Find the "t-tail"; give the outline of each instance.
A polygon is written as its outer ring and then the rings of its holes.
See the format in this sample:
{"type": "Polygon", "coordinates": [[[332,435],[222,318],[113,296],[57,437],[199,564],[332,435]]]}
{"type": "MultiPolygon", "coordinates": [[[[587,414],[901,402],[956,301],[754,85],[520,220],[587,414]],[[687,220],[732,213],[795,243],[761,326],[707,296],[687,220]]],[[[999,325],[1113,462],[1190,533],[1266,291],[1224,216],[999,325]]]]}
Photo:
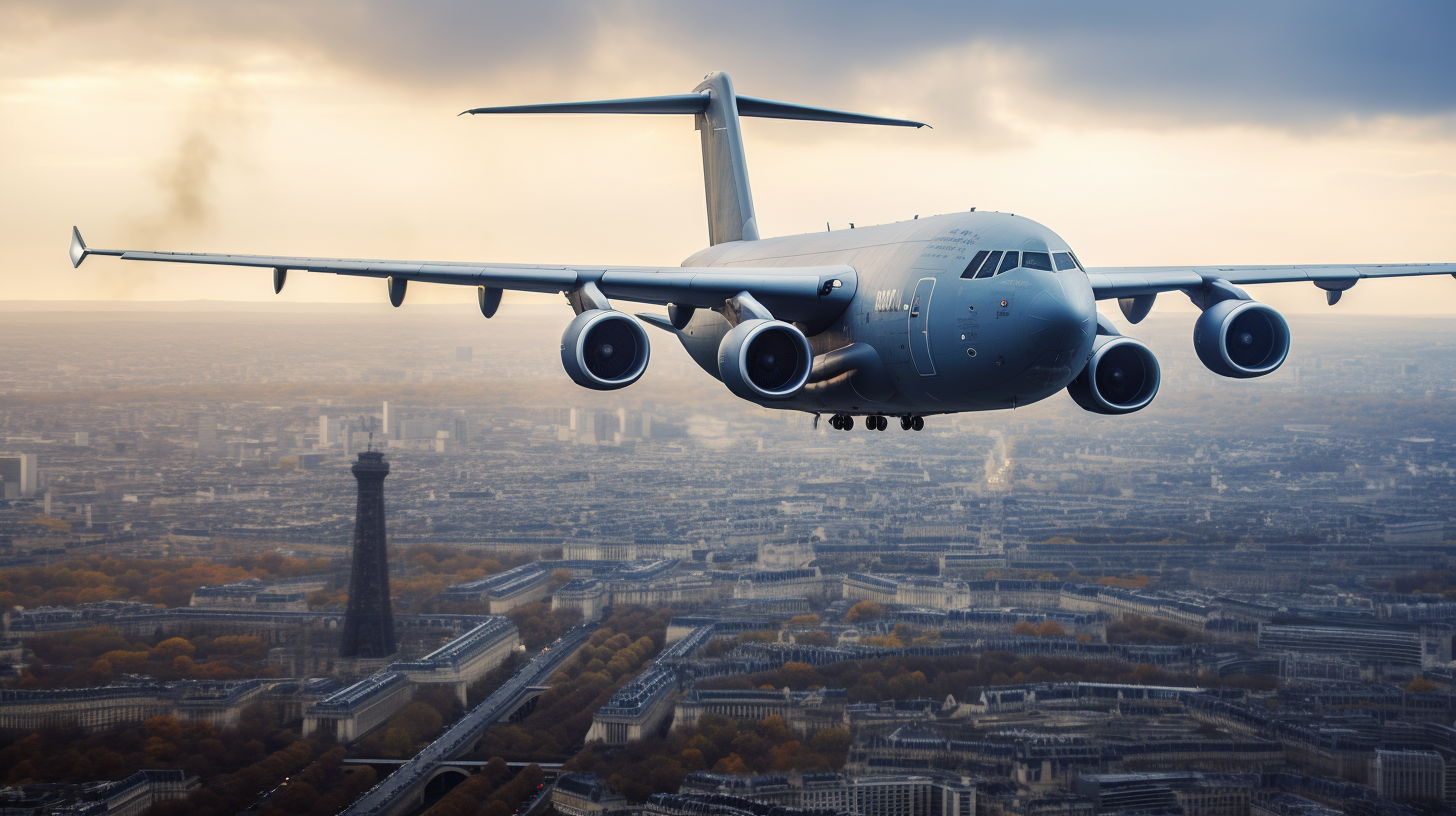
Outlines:
{"type": "Polygon", "coordinates": [[[808,106],[737,95],[727,73],[717,72],[707,75],[691,94],[624,99],[475,108],[465,114],[557,113],[693,114],[701,138],[710,244],[759,239],[739,121],[741,116],[924,128],[925,123],[808,106]]]}

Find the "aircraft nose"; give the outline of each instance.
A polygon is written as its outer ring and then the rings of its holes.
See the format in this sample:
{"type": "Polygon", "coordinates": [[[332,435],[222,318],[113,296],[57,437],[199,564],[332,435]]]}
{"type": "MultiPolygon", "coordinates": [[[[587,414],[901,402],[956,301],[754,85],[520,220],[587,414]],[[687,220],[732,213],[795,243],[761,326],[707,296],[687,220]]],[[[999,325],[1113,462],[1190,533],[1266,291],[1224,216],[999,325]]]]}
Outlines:
{"type": "Polygon", "coordinates": [[[1091,330],[1091,316],[1071,302],[1063,292],[1048,289],[1038,293],[1026,313],[1024,320],[1029,337],[1039,346],[1050,351],[1062,352],[1077,349],[1091,330]]]}

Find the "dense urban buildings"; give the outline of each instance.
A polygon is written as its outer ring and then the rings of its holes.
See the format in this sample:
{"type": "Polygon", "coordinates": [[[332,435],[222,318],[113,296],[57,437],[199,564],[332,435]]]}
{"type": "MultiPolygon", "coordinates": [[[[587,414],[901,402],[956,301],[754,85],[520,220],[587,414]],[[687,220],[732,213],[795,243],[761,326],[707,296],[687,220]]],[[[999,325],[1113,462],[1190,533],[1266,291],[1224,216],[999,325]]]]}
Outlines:
{"type": "MultiPolygon", "coordinates": [[[[928,418],[924,433],[829,432],[808,418],[740,406],[667,346],[634,388],[603,395],[574,388],[551,362],[560,315],[523,309],[488,322],[445,307],[405,308],[362,337],[352,313],[15,314],[0,331],[45,342],[15,343],[0,380],[0,573],[5,601],[0,761],[17,814],[88,802],[81,781],[150,802],[217,792],[222,775],[153,750],[155,780],[118,764],[74,784],[20,767],[22,740],[64,733],[186,744],[188,728],[241,734],[266,710],[300,746],[288,772],[359,803],[353,812],[404,813],[469,793],[478,807],[519,778],[511,803],[573,813],[898,813],[1057,816],[1148,813],[1223,816],[1425,813],[1456,805],[1456,573],[1451,565],[1456,417],[1449,321],[1290,319],[1300,346],[1282,371],[1260,381],[1213,383],[1175,321],[1143,323],[1164,360],[1164,392],[1149,410],[1116,420],[1092,417],[1062,399],[1003,414],[928,418]],[[616,617],[637,608],[670,611],[652,620],[616,617]],[[90,353],[104,339],[115,355],[103,364],[90,353]],[[539,762],[542,781],[511,773],[539,762]]],[[[243,806],[288,800],[285,788],[262,787],[243,806]]]]}

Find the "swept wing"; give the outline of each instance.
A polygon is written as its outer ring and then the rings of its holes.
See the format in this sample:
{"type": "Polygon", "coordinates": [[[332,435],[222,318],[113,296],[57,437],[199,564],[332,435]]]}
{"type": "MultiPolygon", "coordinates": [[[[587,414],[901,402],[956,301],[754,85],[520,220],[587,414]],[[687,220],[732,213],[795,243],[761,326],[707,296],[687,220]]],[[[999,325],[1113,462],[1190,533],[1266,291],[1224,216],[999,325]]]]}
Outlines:
{"type": "Polygon", "coordinates": [[[845,265],[769,268],[666,267],[551,264],[534,265],[468,262],[359,259],[104,249],[89,248],[74,227],[69,256],[76,267],[89,255],[115,256],[125,260],[267,268],[275,270],[275,281],[293,270],[409,281],[544,293],[572,293],[592,283],[603,296],[634,302],[710,308],[721,307],[725,300],[747,292],[779,319],[814,324],[829,322],[847,306],[855,292],[855,269],[845,265]]]}
{"type": "Polygon", "coordinates": [[[1097,299],[1129,298],[1179,290],[1198,289],[1218,281],[1238,285],[1292,282],[1310,282],[1323,289],[1336,292],[1347,289],[1360,279],[1448,274],[1456,275],[1456,263],[1440,264],[1320,265],[1217,266],[1131,267],[1088,267],[1087,274],[1097,299]]]}

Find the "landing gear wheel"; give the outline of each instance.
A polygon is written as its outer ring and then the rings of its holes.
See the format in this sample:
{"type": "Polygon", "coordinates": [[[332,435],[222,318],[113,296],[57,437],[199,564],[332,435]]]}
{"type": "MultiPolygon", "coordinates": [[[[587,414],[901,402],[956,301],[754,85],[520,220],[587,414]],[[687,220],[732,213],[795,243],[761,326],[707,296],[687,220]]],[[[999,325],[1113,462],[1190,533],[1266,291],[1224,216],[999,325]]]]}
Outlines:
{"type": "Polygon", "coordinates": [[[832,429],[839,430],[841,429],[841,417],[838,413],[830,417],[828,423],[832,429]]]}
{"type": "Polygon", "coordinates": [[[924,427],[924,422],[923,417],[917,416],[912,419],[911,425],[914,431],[921,431],[924,427]]]}
{"type": "Polygon", "coordinates": [[[854,427],[854,418],[849,415],[844,415],[842,422],[842,430],[851,431],[854,427]]]}
{"type": "Polygon", "coordinates": [[[885,431],[888,425],[887,418],[882,415],[874,417],[876,423],[875,427],[877,431],[885,431]]]}
{"type": "Polygon", "coordinates": [[[900,419],[900,423],[902,430],[909,431],[912,427],[913,421],[910,416],[902,416],[900,419]]]}

